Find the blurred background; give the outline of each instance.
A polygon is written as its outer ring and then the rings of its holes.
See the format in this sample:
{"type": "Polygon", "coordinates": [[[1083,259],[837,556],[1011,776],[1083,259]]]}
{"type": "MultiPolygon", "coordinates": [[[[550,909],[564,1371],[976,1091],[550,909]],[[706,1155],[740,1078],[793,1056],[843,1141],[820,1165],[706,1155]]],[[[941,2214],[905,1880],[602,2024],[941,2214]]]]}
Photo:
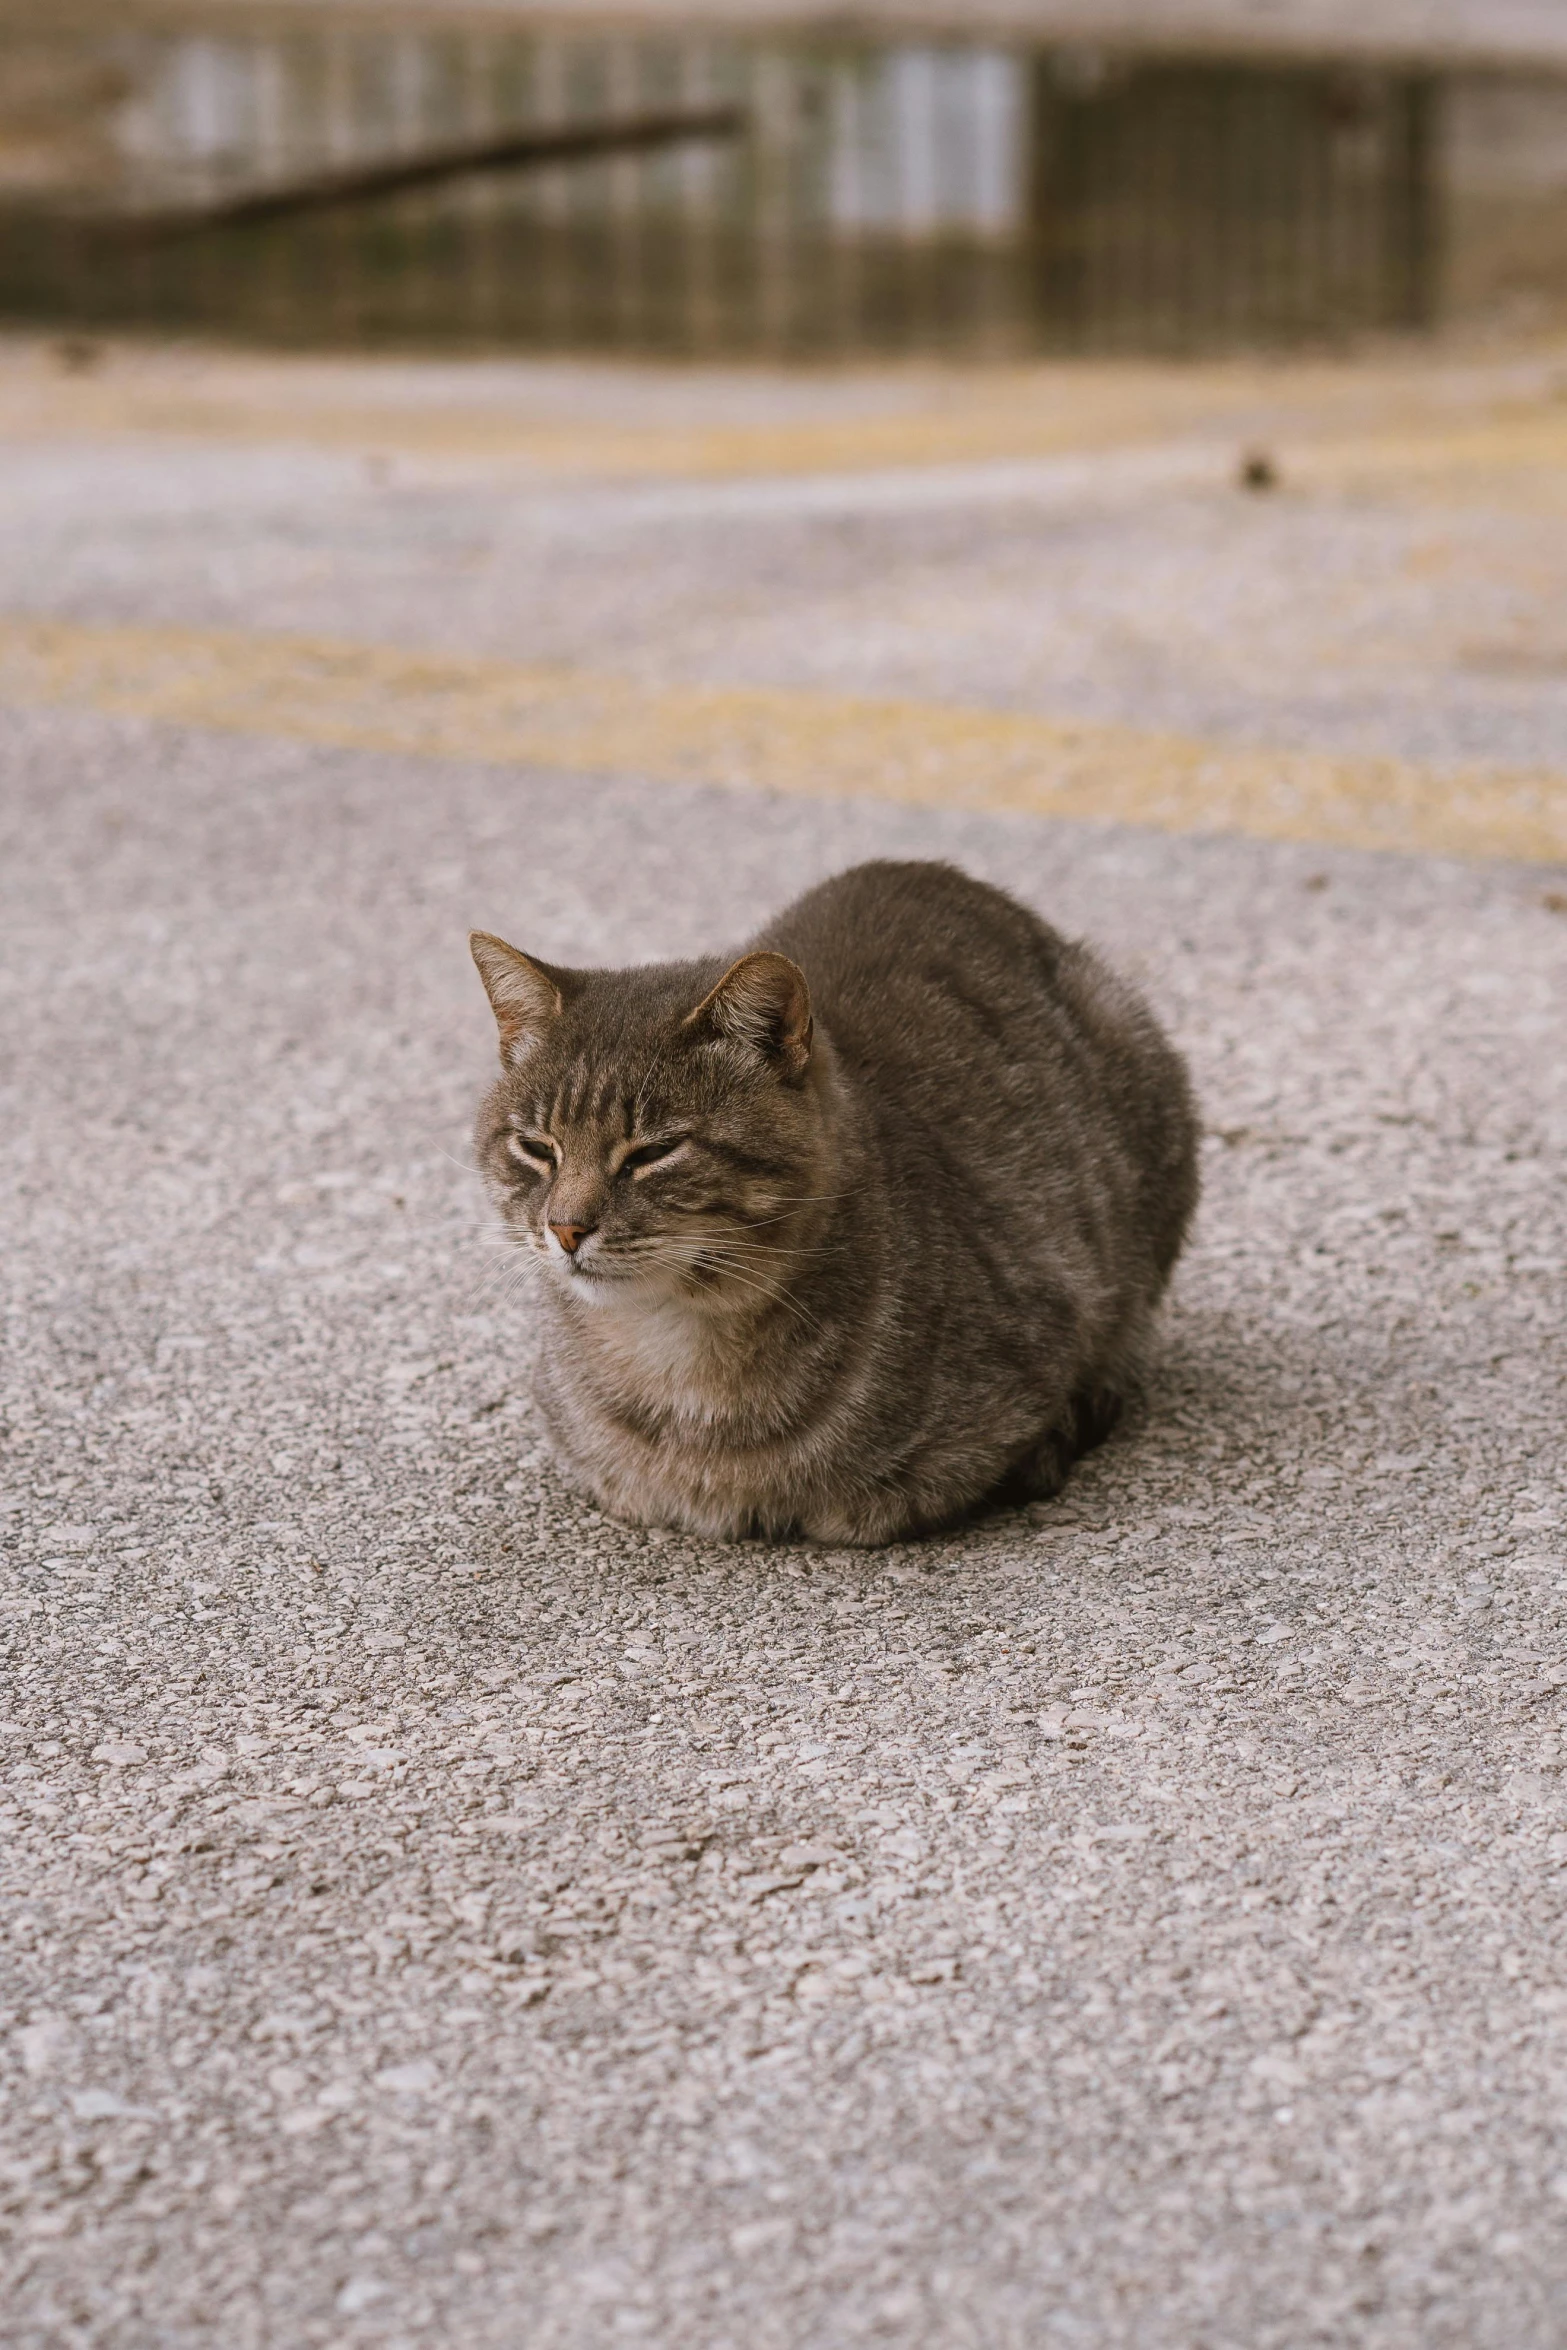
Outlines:
{"type": "Polygon", "coordinates": [[[744,355],[1160,353],[1329,342],[1374,331],[1496,322],[1534,328],[1567,312],[1567,4],[1552,0],[1011,0],[871,0],[851,10],[799,0],[624,0],[612,10],[518,0],[320,0],[273,6],[242,0],[0,0],[0,316],[19,322],[214,330],[274,342],[744,355]]]}

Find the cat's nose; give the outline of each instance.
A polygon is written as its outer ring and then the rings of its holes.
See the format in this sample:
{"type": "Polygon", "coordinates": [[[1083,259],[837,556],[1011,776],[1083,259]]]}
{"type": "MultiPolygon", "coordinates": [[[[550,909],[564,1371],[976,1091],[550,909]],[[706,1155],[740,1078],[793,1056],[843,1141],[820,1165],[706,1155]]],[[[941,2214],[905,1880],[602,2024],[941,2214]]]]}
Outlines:
{"type": "Polygon", "coordinates": [[[551,1221],[549,1227],[567,1254],[575,1254],[582,1241],[586,1238],[594,1227],[588,1224],[574,1223],[563,1223],[551,1221]]]}

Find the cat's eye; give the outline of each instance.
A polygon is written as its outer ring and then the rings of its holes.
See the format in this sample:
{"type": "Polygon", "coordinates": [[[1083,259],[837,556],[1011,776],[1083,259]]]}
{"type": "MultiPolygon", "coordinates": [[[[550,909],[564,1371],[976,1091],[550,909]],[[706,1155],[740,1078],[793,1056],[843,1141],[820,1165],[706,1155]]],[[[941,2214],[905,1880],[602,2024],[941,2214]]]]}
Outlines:
{"type": "Polygon", "coordinates": [[[507,1135],[507,1146],[512,1155],[537,1172],[553,1172],[557,1162],[555,1147],[548,1138],[532,1134],[512,1132],[507,1135]]]}
{"type": "Polygon", "coordinates": [[[672,1137],[639,1145],[628,1151],[620,1162],[620,1170],[633,1172],[653,1166],[668,1158],[681,1148],[688,1138],[682,1134],[672,1137]]]}

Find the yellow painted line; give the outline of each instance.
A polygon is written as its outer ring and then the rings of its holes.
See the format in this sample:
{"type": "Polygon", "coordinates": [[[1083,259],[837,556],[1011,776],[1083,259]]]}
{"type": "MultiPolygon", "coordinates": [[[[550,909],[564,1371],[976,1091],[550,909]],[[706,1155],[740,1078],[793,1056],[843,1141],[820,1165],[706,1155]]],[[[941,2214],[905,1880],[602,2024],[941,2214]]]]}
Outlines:
{"type": "Polygon", "coordinates": [[[1264,438],[1285,456],[1285,475],[1380,479],[1410,475],[1429,490],[1446,477],[1552,475],[1567,452],[1567,409],[1541,359],[1525,391],[1499,362],[1267,364],[1234,360],[1190,368],[1159,362],[1050,362],[992,369],[943,369],[927,362],[821,371],[566,362],[412,362],[281,357],[114,342],[97,374],[61,377],[45,343],[0,343],[0,440],[133,437],[318,447],[559,479],[693,479],[1009,461],[1187,437],[1209,440],[1223,469],[1234,439],[1264,438]]]}
{"type": "Polygon", "coordinates": [[[1327,436],[1283,447],[1279,461],[1286,488],[1407,504],[1527,513],[1542,520],[1567,506],[1567,402],[1543,409],[1511,412],[1440,429],[1428,420],[1419,428],[1337,439],[1327,436]]]}
{"type": "Polygon", "coordinates": [[[100,373],[62,377],[43,347],[0,348],[0,437],[22,440],[121,437],[317,446],[522,467],[542,474],[623,479],[835,472],[863,467],[1014,459],[1165,437],[1256,402],[1261,380],[1254,369],[1078,363],[959,371],[922,364],[823,371],[535,361],[488,363],[329,360],[111,346],[100,373]]]}
{"type": "Polygon", "coordinates": [[[388,753],[833,797],[854,797],[1367,848],[1553,863],[1567,860],[1567,774],[1476,768],[1436,771],[1399,761],[1251,748],[1167,733],[978,708],[760,687],[665,683],[348,642],[18,618],[0,622],[0,704],[73,706],[168,723],[388,753]]]}
{"type": "Polygon", "coordinates": [[[231,394],[106,383],[86,391],[0,377],[0,439],[25,442],[112,438],[304,447],[553,480],[730,479],[1021,460],[1095,451],[1160,440],[1207,420],[1215,404],[1189,398],[1178,407],[1128,395],[1126,386],[1042,386],[1030,399],[895,400],[858,415],[850,398],[841,402],[847,413],[748,420],[721,413],[674,422],[618,420],[544,413],[444,403],[336,402],[311,397],[308,385],[294,402],[231,394]]]}
{"type": "Polygon", "coordinates": [[[0,346],[0,438],[17,442],[113,438],[306,446],[542,479],[654,480],[772,476],[1033,459],[1181,439],[1212,444],[1218,479],[1226,479],[1238,443],[1261,439],[1282,456],[1286,484],[1471,496],[1489,481],[1552,497],[1567,468],[1567,407],[1542,362],[1528,391],[1509,383],[1505,366],[1363,362],[1290,366],[1236,360],[1204,366],[1073,361],[966,371],[919,364],[826,372],[561,363],[347,361],[112,346],[100,374],[62,378],[42,345],[0,346]]]}

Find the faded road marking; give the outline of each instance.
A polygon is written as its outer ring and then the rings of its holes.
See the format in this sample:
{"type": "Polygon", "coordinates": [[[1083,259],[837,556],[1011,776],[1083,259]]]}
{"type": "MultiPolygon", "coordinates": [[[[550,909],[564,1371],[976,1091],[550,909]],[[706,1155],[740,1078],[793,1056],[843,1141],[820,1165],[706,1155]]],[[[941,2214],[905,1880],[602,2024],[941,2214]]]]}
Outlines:
{"type": "Polygon", "coordinates": [[[665,683],[333,640],[17,618],[0,623],[0,703],[70,706],[150,720],[385,753],[835,797],[854,797],[1367,848],[1552,863],[1567,860],[1567,774],[1481,768],[1430,770],[1408,762],[1264,748],[992,709],[764,687],[665,683]]]}

